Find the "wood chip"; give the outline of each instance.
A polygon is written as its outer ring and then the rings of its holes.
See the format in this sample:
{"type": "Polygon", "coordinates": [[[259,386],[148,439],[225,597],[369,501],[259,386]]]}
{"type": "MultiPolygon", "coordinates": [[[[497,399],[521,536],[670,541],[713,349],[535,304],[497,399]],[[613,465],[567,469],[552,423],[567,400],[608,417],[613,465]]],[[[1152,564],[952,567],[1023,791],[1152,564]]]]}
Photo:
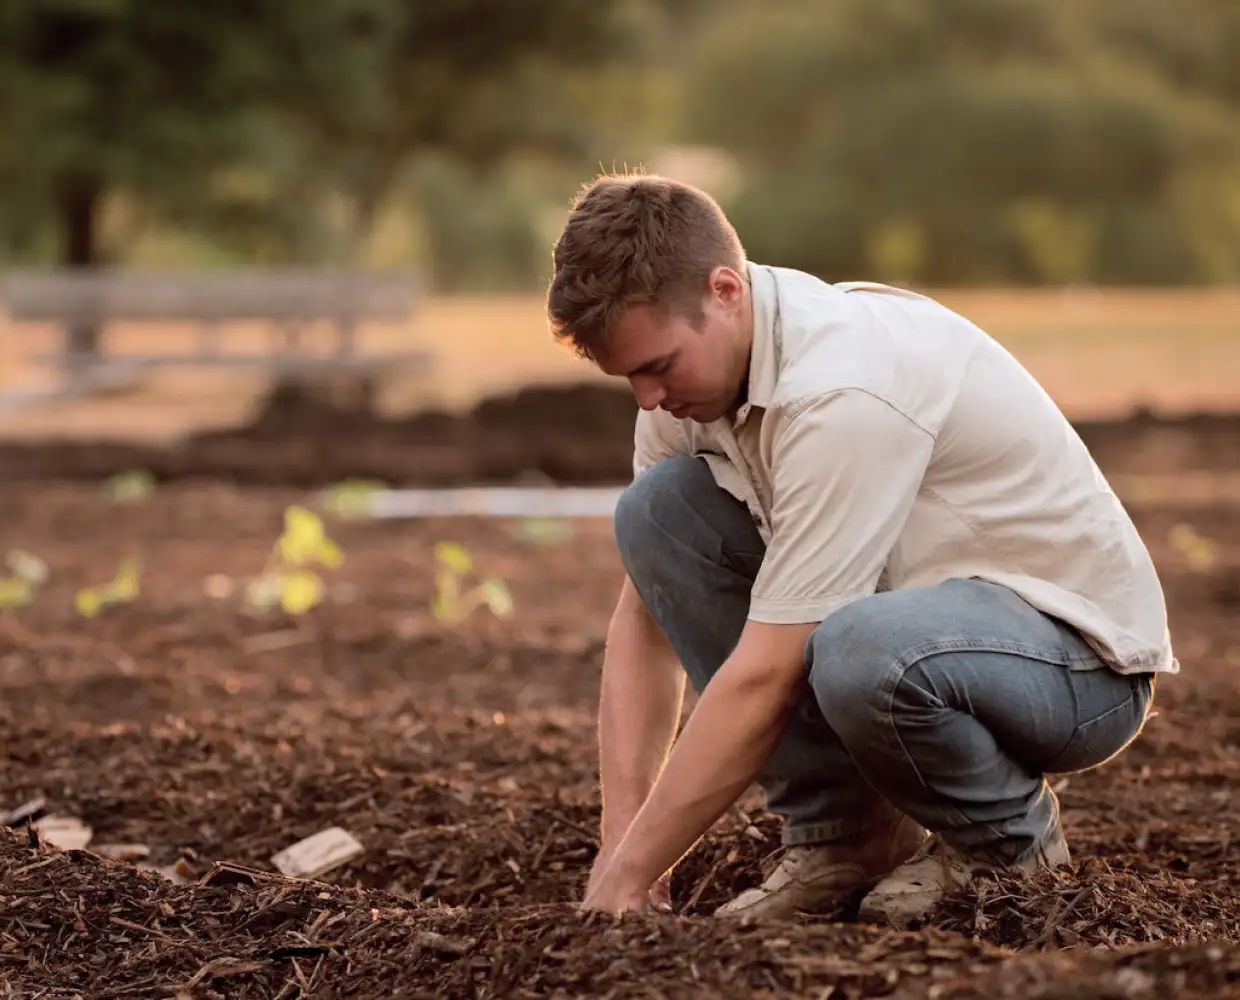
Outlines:
{"type": "Polygon", "coordinates": [[[184,884],[189,880],[178,873],[174,867],[170,866],[159,866],[143,863],[139,863],[136,867],[139,869],[150,871],[160,875],[172,882],[176,884],[184,884]]]}
{"type": "Polygon", "coordinates": [[[312,631],[301,629],[292,629],[266,633],[250,637],[243,641],[242,646],[245,652],[251,654],[258,654],[278,651],[309,643],[315,640],[316,636],[312,631]]]}
{"type": "Polygon", "coordinates": [[[33,825],[43,842],[65,850],[84,849],[91,840],[94,830],[74,817],[50,815],[38,819],[33,825]]]}
{"type": "Polygon", "coordinates": [[[17,827],[42,815],[46,809],[47,803],[46,799],[42,797],[36,797],[19,806],[0,819],[0,826],[17,827]]]}
{"type": "Polygon", "coordinates": [[[177,860],[171,868],[179,878],[188,881],[199,879],[199,873],[190,862],[187,858],[182,857],[177,860]]]}
{"type": "Polygon", "coordinates": [[[200,886],[252,885],[262,881],[281,877],[273,873],[229,862],[218,862],[197,882],[200,886]]]}
{"type": "Polygon", "coordinates": [[[192,989],[205,979],[219,979],[244,975],[264,971],[265,966],[259,962],[239,960],[231,957],[224,957],[210,962],[203,966],[185,985],[187,989],[192,989]]]}
{"type": "Polygon", "coordinates": [[[364,851],[362,844],[341,827],[331,827],[288,847],[274,855],[271,860],[278,870],[289,876],[312,878],[322,875],[360,856],[364,851]]]}
{"type": "Polygon", "coordinates": [[[455,939],[433,932],[418,932],[413,937],[413,941],[418,947],[438,953],[460,957],[466,955],[474,945],[474,939],[455,939]]]}
{"type": "Polygon", "coordinates": [[[151,852],[147,845],[138,843],[104,843],[91,846],[91,852],[111,860],[122,861],[137,861],[147,858],[151,852]]]}

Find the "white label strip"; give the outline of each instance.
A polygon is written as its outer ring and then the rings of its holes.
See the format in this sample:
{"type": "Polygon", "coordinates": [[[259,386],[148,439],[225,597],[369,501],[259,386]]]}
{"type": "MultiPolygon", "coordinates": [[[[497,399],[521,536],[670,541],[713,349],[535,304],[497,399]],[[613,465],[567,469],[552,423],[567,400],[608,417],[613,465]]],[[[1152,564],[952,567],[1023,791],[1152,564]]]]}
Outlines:
{"type": "Polygon", "coordinates": [[[392,518],[450,516],[532,517],[569,518],[611,517],[623,488],[602,488],[482,487],[453,489],[403,489],[378,491],[367,497],[366,504],[370,516],[377,518],[392,518]]]}

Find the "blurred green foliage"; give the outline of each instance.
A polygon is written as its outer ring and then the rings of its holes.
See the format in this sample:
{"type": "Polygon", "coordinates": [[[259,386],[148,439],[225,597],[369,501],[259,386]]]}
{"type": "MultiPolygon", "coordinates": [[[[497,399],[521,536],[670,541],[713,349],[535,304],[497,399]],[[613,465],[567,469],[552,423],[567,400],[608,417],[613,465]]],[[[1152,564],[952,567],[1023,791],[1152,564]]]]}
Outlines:
{"type": "Polygon", "coordinates": [[[747,183],[727,204],[752,255],[839,278],[864,276],[933,283],[1161,283],[1240,280],[1240,6],[1232,0],[1194,0],[1178,5],[1152,0],[832,0],[735,2],[707,27],[686,74],[685,132],[697,141],[725,146],[739,156],[747,183]]]}
{"type": "Polygon", "coordinates": [[[547,275],[550,239],[575,188],[599,169],[650,163],[662,148],[695,145],[724,150],[736,163],[737,182],[717,191],[754,259],[804,268],[834,280],[858,278],[937,284],[1187,283],[1240,281],[1240,5],[1234,0],[611,0],[318,0],[308,4],[278,0],[5,0],[0,9],[0,188],[0,262],[139,263],[422,263],[438,289],[450,292],[538,288],[547,275]]]}
{"type": "Polygon", "coordinates": [[[590,152],[589,82],[639,45],[642,34],[620,0],[320,0],[203,0],[188,5],[160,0],[5,0],[0,10],[0,190],[22,193],[0,206],[0,243],[5,257],[88,265],[122,258],[145,231],[191,234],[226,260],[330,262],[354,261],[383,211],[391,204],[417,155],[444,150],[467,164],[490,164],[516,153],[550,156],[590,152]]]}

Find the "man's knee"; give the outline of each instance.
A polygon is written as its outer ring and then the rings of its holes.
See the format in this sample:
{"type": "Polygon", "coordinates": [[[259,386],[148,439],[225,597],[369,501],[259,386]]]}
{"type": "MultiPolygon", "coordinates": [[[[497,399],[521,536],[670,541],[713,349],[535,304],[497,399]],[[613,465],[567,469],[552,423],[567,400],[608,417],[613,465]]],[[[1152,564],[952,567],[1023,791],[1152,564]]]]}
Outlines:
{"type": "Polygon", "coordinates": [[[867,596],[842,607],[822,622],[809,640],[810,684],[824,716],[838,733],[885,720],[895,687],[918,647],[924,645],[930,633],[918,620],[917,609],[904,599],[906,592],[892,592],[867,596]]]}
{"type": "Polygon", "coordinates": [[[713,477],[705,462],[697,457],[679,456],[664,460],[646,471],[621,493],[613,515],[613,533],[622,558],[627,566],[659,548],[661,538],[677,534],[677,526],[695,508],[695,498],[705,486],[714,486],[713,477]]]}

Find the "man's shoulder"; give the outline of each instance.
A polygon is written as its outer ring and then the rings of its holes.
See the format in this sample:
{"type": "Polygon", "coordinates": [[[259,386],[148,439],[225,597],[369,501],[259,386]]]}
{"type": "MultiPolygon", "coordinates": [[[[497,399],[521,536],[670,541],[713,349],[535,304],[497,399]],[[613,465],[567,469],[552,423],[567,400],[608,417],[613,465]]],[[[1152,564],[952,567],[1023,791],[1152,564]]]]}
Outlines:
{"type": "Polygon", "coordinates": [[[868,280],[831,284],[797,272],[788,272],[787,281],[780,277],[780,365],[771,407],[799,407],[849,389],[867,394],[929,426],[937,425],[980,343],[964,323],[932,299],[913,291],[868,280]]]}
{"type": "Polygon", "coordinates": [[[806,398],[828,395],[850,387],[886,396],[893,388],[893,373],[901,363],[896,346],[887,339],[873,337],[866,313],[848,301],[846,291],[816,279],[813,283],[791,289],[780,301],[779,370],[772,406],[797,405],[806,398]]]}
{"type": "Polygon", "coordinates": [[[935,299],[911,289],[866,279],[839,281],[829,281],[812,273],[794,268],[771,265],[762,266],[772,276],[778,288],[781,301],[803,298],[817,303],[823,300],[837,299],[859,292],[883,295],[929,303],[938,303],[935,299]]]}

